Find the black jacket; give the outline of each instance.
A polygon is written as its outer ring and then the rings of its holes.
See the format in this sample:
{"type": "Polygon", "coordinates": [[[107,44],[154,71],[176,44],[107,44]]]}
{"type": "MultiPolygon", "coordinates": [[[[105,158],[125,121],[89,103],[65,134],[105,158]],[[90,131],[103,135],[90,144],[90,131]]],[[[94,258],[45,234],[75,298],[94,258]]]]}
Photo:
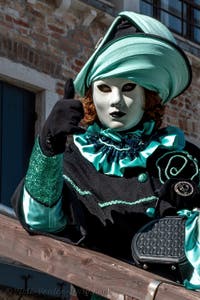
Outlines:
{"type": "MultiPolygon", "coordinates": [[[[92,164],[85,159],[80,153],[77,147],[73,144],[68,145],[64,154],[63,171],[64,176],[63,195],[62,199],[64,212],[68,221],[65,230],[52,236],[57,238],[102,252],[109,255],[128,261],[132,261],[131,250],[131,240],[135,233],[144,225],[153,219],[147,214],[148,208],[155,208],[156,213],[154,217],[161,217],[167,215],[175,215],[178,210],[186,208],[191,209],[200,206],[198,184],[199,186],[199,151],[197,147],[187,142],[184,150],[178,151],[172,151],[161,149],[157,149],[148,159],[146,168],[134,168],[126,171],[124,177],[109,176],[96,171],[92,164]],[[176,192],[175,187],[176,183],[185,180],[193,185],[194,192],[189,197],[176,192]]],[[[41,233],[40,231],[33,231],[28,225],[24,223],[21,212],[20,197],[22,191],[23,181],[19,186],[14,195],[12,201],[17,215],[23,226],[32,234],[41,233]]],[[[44,232],[42,234],[52,235],[44,232]]]]}

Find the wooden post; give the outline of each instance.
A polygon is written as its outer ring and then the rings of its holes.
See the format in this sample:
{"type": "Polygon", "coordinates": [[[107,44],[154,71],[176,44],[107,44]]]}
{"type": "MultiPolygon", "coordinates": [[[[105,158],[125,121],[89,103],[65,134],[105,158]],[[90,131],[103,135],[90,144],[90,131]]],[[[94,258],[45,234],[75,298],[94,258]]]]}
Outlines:
{"type": "Polygon", "coordinates": [[[70,245],[45,236],[30,236],[21,226],[17,220],[8,217],[0,214],[0,256],[2,256],[16,261],[38,270],[49,274],[69,283],[73,284],[107,298],[118,300],[173,300],[195,300],[200,299],[200,293],[186,290],[186,289],[151,273],[140,269],[102,254],[86,249],[70,245]],[[151,290],[153,286],[156,286],[155,290],[151,290]]]}

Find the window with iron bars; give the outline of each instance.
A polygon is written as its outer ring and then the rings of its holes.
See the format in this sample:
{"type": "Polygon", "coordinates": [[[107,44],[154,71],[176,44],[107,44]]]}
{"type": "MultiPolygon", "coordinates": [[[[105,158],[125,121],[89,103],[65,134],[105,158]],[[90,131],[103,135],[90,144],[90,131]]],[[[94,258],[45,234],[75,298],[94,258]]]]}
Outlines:
{"type": "Polygon", "coordinates": [[[141,7],[140,8],[141,12],[150,16],[152,16],[164,23],[170,30],[182,36],[187,39],[196,43],[200,43],[200,0],[175,0],[171,1],[165,0],[142,0],[140,3],[141,7]]]}

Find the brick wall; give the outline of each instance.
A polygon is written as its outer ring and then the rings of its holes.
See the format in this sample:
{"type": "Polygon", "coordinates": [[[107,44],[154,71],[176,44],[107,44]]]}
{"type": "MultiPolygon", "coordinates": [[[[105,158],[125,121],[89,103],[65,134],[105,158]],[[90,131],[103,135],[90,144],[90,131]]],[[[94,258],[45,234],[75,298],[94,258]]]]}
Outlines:
{"type": "Polygon", "coordinates": [[[168,125],[168,124],[179,127],[184,131],[186,135],[188,140],[194,143],[200,147],[200,59],[189,54],[188,54],[190,61],[192,65],[193,75],[192,83],[188,89],[180,96],[169,103],[166,107],[166,109],[164,121],[164,125],[168,125]]]}
{"type": "Polygon", "coordinates": [[[56,13],[55,1],[37,1],[33,4],[26,0],[8,1],[10,0],[0,0],[0,56],[6,57],[16,62],[18,62],[42,72],[48,74],[57,79],[57,93],[62,95],[63,89],[63,85],[66,77],[74,77],[93,50],[95,44],[104,29],[105,25],[97,20],[94,22],[93,26],[88,28],[83,26],[83,15],[79,11],[75,13],[73,11],[65,12],[64,16],[56,13]]]}
{"type": "MultiPolygon", "coordinates": [[[[19,63],[43,73],[49,75],[57,81],[56,93],[62,96],[64,83],[67,77],[74,77],[80,69],[93,50],[96,43],[107,27],[99,18],[95,21],[92,27],[83,26],[84,15],[87,11],[82,12],[70,10],[65,12],[63,16],[56,12],[56,5],[54,0],[29,1],[25,0],[0,0],[0,57],[6,58],[11,61],[19,63]]],[[[31,295],[11,289],[4,289],[0,287],[0,300],[15,299],[33,300],[34,299],[52,299],[49,297],[44,297],[31,295]]],[[[17,79],[18,75],[17,73],[12,76],[17,79]]]]}

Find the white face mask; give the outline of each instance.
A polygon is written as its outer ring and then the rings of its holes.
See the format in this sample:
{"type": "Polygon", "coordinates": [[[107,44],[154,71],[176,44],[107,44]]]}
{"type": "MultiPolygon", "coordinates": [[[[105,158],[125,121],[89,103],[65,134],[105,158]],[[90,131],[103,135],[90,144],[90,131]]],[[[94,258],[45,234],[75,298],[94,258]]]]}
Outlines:
{"type": "Polygon", "coordinates": [[[145,93],[143,88],[131,81],[126,79],[118,78],[107,78],[103,80],[98,80],[92,83],[93,99],[94,104],[96,109],[99,120],[104,127],[109,128],[115,129],[117,131],[121,131],[129,129],[137,125],[140,121],[144,113],[145,97],[145,93]]]}

